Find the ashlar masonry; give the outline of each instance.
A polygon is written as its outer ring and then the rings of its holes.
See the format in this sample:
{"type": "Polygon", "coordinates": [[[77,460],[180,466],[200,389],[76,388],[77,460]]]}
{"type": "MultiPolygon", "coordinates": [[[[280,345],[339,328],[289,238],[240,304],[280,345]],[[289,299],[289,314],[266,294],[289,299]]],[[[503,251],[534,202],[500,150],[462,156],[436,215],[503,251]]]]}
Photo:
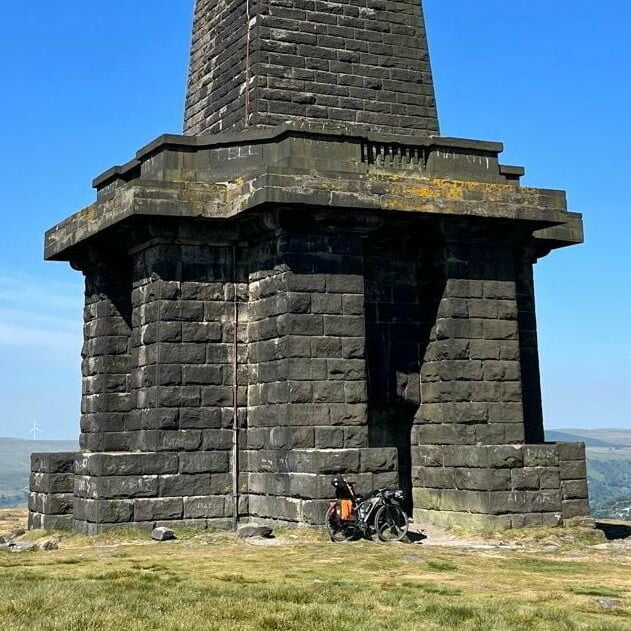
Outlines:
{"type": "Polygon", "coordinates": [[[582,242],[582,216],[568,211],[563,191],[521,187],[522,168],[500,163],[501,143],[440,137],[422,8],[417,0],[197,0],[183,135],[164,135],[141,149],[127,165],[113,167],[95,180],[97,201],[46,232],[45,258],[68,262],[86,277],[80,453],[34,455],[29,520],[33,528],[71,528],[84,534],[122,527],[184,526],[229,527],[238,521],[321,525],[335,473],[346,473],[363,488],[401,485],[415,520],[488,528],[567,524],[588,514],[584,445],[544,442],[532,266],[553,250],[582,242]]]}

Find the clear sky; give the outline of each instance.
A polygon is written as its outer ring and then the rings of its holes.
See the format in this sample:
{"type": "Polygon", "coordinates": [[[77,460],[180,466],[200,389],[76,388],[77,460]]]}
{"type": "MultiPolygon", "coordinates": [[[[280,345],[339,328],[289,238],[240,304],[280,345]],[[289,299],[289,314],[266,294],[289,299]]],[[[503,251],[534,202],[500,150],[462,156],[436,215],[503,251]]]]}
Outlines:
{"type": "MultiPolygon", "coordinates": [[[[631,279],[631,213],[629,208],[631,115],[631,3],[627,0],[424,0],[443,135],[504,141],[503,163],[527,166],[526,185],[568,189],[570,208],[585,214],[586,245],[552,253],[537,266],[537,291],[546,427],[631,427],[631,279]]],[[[193,0],[32,0],[4,3],[0,25],[0,123],[3,141],[0,163],[0,435],[26,437],[34,421],[43,429],[41,438],[76,438],[79,420],[82,278],[65,264],[42,262],[43,230],[92,201],[91,178],[110,166],[128,161],[137,149],[161,133],[180,132],[193,0]]]]}

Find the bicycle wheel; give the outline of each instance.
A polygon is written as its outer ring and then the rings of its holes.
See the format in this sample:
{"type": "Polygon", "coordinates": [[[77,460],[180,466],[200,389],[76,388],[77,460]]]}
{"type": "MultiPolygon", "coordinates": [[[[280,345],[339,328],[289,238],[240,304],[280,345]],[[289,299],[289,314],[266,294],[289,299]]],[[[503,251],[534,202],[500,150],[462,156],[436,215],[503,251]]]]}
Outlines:
{"type": "Polygon", "coordinates": [[[408,518],[406,514],[398,505],[392,504],[385,504],[379,508],[375,516],[374,523],[374,529],[379,540],[383,542],[400,541],[406,536],[408,529],[408,518]]]}
{"type": "Polygon", "coordinates": [[[350,541],[357,538],[357,528],[353,525],[343,522],[339,517],[336,505],[332,505],[327,511],[325,520],[327,529],[330,535],[331,541],[336,542],[350,541]]]}

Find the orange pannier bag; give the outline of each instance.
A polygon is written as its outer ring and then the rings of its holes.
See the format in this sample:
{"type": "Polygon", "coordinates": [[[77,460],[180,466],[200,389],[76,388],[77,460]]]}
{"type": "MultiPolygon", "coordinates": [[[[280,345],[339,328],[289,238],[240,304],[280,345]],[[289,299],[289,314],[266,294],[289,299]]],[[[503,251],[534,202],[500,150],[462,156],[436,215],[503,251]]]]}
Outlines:
{"type": "Polygon", "coordinates": [[[353,511],[353,502],[350,500],[339,500],[339,506],[340,518],[345,521],[351,520],[353,511]]]}

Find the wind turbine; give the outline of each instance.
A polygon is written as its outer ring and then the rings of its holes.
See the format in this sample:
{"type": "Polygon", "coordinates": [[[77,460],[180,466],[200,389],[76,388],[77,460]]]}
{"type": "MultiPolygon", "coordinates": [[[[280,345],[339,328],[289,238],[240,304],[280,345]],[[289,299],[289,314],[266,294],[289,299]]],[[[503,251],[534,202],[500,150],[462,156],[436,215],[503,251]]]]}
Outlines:
{"type": "Polygon", "coordinates": [[[33,426],[29,431],[29,433],[33,435],[33,440],[37,440],[37,434],[42,432],[43,430],[39,428],[36,422],[36,421],[33,422],[33,426]]]}

